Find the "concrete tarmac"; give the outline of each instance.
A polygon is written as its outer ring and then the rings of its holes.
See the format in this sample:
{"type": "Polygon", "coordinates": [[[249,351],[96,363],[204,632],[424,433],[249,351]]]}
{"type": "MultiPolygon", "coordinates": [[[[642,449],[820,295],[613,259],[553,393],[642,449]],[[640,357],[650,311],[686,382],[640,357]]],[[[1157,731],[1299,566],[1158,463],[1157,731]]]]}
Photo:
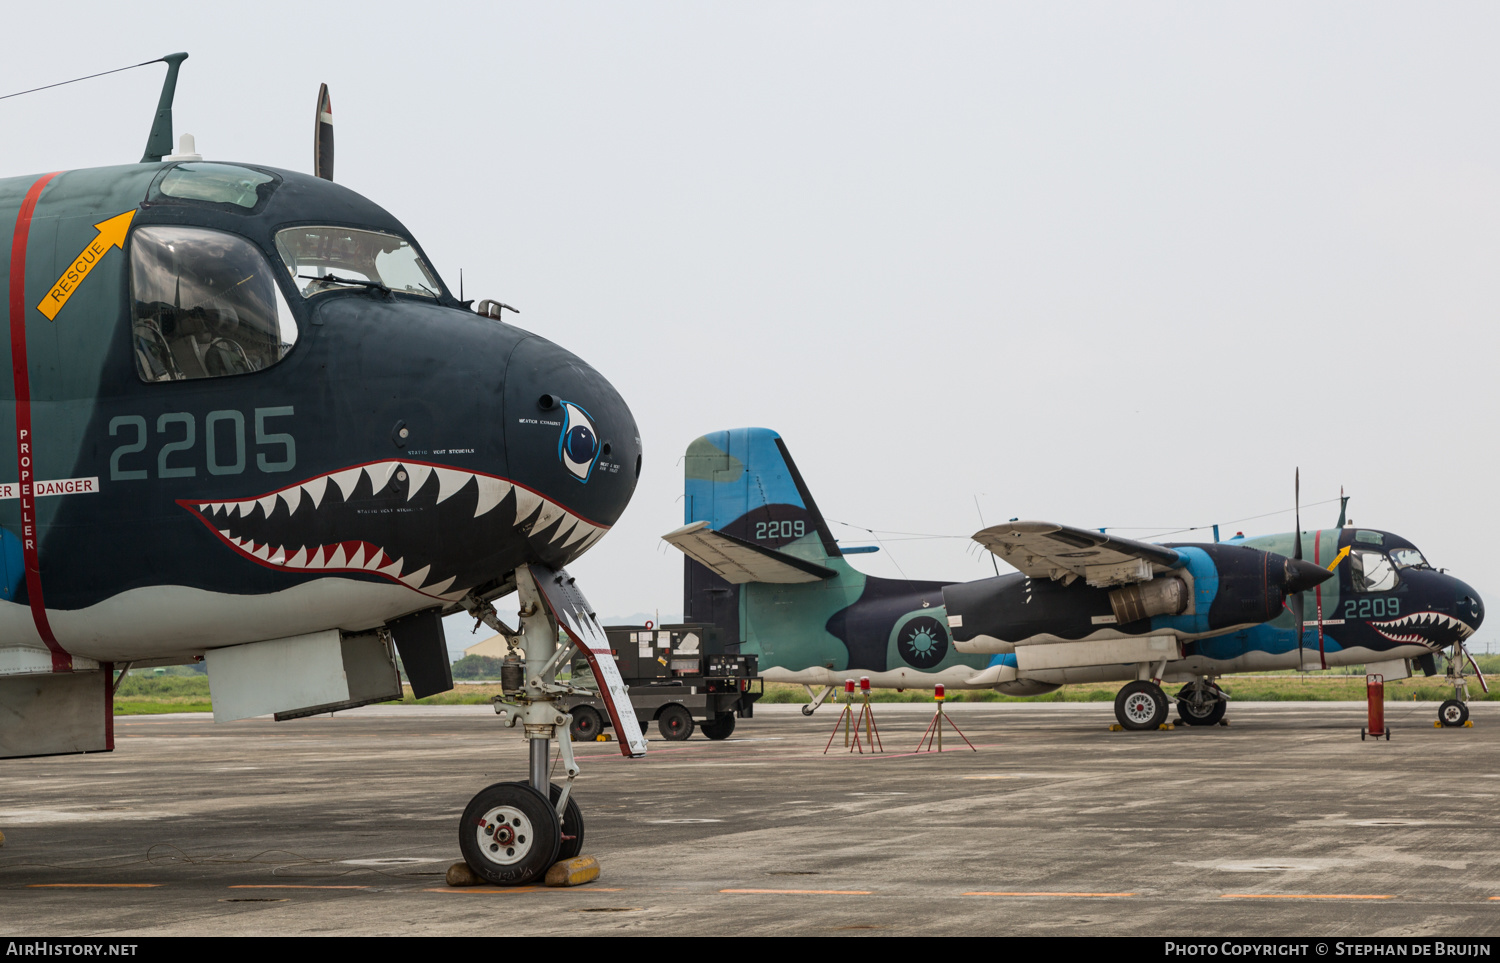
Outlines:
{"type": "Polygon", "coordinates": [[[0,761],[0,936],[669,934],[676,935],[1129,935],[1159,937],[1308,936],[1493,936],[1500,933],[1499,704],[1473,704],[1473,729],[1434,729],[1435,704],[1388,704],[1391,741],[1360,741],[1364,705],[1327,703],[1232,704],[1228,726],[1142,733],[1111,732],[1110,704],[952,704],[950,714],[979,751],[947,731],[942,754],[913,752],[933,712],[931,704],[876,706],[885,753],[822,752],[839,712],[832,705],[805,719],[795,706],[763,706],[726,741],[651,742],[647,759],[623,760],[614,743],[581,745],[577,795],[601,879],[576,889],[447,888],[443,873],[458,857],[457,820],[469,797],[488,783],[524,779],[526,745],[486,707],[381,707],[283,723],[262,719],[216,726],[207,715],[118,717],[115,753],[0,761]]]}

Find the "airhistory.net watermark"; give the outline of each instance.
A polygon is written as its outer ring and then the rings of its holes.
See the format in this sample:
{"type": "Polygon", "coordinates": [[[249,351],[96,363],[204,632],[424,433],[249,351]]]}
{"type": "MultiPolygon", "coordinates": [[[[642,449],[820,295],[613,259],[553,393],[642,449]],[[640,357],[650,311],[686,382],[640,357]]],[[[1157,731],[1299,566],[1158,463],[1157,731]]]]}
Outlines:
{"type": "Polygon", "coordinates": [[[6,943],[5,956],[64,956],[79,957],[102,956],[135,956],[138,943],[88,943],[70,940],[64,941],[32,940],[22,941],[12,941],[6,943]]]}

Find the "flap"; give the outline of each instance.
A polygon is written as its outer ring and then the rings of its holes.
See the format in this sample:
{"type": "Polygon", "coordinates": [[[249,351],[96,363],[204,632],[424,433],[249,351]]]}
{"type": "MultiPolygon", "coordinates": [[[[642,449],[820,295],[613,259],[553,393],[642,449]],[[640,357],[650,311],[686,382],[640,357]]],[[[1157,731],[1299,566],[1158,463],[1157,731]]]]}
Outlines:
{"type": "Polygon", "coordinates": [[[709,528],[707,521],[699,521],[670,532],[661,538],[732,584],[761,583],[799,583],[812,582],[836,577],[835,571],[808,561],[709,528]]]}
{"type": "Polygon", "coordinates": [[[1033,578],[1048,577],[1069,583],[1081,576],[1091,585],[1115,585],[1150,580],[1155,573],[1179,567],[1183,560],[1179,553],[1169,548],[1109,535],[1096,531],[1037,521],[1014,521],[984,529],[973,536],[975,541],[1023,573],[1033,578]]]}

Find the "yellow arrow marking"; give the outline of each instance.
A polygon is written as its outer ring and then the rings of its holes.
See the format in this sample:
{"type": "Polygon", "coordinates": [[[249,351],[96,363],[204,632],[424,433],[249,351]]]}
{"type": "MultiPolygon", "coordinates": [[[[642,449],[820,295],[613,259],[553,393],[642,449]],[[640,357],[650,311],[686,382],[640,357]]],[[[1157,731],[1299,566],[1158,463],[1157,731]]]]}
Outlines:
{"type": "Polygon", "coordinates": [[[37,306],[38,310],[50,320],[54,320],[65,304],[112,246],[123,249],[124,240],[136,210],[131,210],[94,225],[99,232],[67,268],[37,306]]]}
{"type": "Polygon", "coordinates": [[[1352,546],[1347,546],[1342,549],[1331,563],[1327,567],[1327,571],[1333,571],[1338,565],[1350,552],[1352,546]]]}

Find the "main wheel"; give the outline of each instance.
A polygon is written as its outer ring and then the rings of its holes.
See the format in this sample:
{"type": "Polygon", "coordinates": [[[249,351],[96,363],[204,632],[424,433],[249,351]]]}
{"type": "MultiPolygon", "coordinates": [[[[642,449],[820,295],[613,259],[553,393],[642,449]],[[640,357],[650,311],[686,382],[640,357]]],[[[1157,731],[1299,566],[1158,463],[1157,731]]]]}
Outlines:
{"type": "Polygon", "coordinates": [[[528,785],[519,783],[497,783],[483,789],[471,799],[461,819],[459,841],[464,860],[476,874],[495,885],[525,885],[540,877],[556,862],[561,842],[560,823],[549,801],[528,785]]]}
{"type": "Polygon", "coordinates": [[[1222,701],[1216,701],[1207,706],[1195,705],[1187,700],[1179,700],[1177,706],[1180,719],[1184,724],[1192,726],[1211,726],[1216,725],[1223,719],[1228,705],[1222,701]]]}
{"type": "Polygon", "coordinates": [[[683,705],[673,703],[668,705],[663,708],[657,719],[658,729],[662,737],[670,741],[682,741],[691,737],[695,727],[694,722],[689,712],[683,705]]]}
{"type": "Polygon", "coordinates": [[[720,740],[727,739],[734,731],[736,724],[736,718],[733,712],[720,712],[714,720],[702,724],[701,729],[704,735],[711,740],[720,740]]]}
{"type": "Polygon", "coordinates": [[[1469,717],[1469,710],[1465,703],[1455,699],[1443,701],[1438,712],[1438,719],[1443,727],[1462,727],[1469,717]]]}
{"type": "Polygon", "coordinates": [[[1218,724],[1224,716],[1227,708],[1227,703],[1219,698],[1208,701],[1194,698],[1195,693],[1193,684],[1189,684],[1179,691],[1177,698],[1177,706],[1180,720],[1186,725],[1195,726],[1210,726],[1218,724]]]}
{"type": "Polygon", "coordinates": [[[584,741],[593,742],[603,729],[603,718],[597,710],[587,705],[579,705],[571,710],[572,722],[569,728],[571,738],[575,741],[584,741]]]}
{"type": "Polygon", "coordinates": [[[1115,700],[1115,712],[1120,725],[1125,729],[1134,731],[1157,729],[1166,721],[1169,705],[1166,695],[1159,686],[1149,681],[1134,681],[1121,688],[1115,700]]]}

